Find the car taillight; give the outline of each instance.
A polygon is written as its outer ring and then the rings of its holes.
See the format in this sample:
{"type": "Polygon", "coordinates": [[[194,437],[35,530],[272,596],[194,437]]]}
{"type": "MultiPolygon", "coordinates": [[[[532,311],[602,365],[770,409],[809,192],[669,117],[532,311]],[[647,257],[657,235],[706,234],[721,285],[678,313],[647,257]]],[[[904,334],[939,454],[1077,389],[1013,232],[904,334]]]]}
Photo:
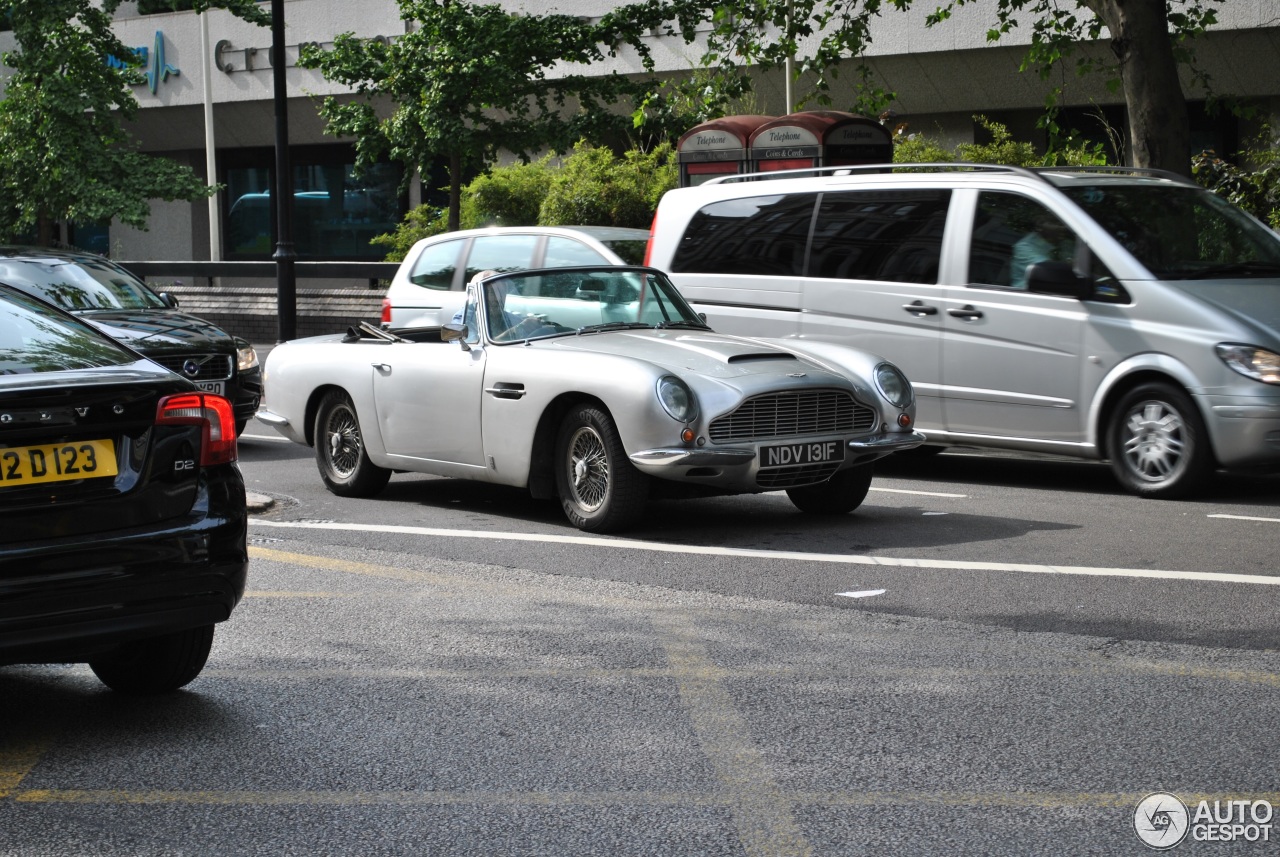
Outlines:
{"type": "Polygon", "coordinates": [[[657,224],[657,213],[656,210],[652,220],[643,263],[646,267],[650,265],[657,224]]]}
{"type": "Polygon", "coordinates": [[[161,400],[158,406],[156,425],[197,425],[202,427],[199,460],[201,467],[237,461],[237,438],[233,408],[230,401],[224,397],[212,394],[196,393],[170,396],[161,400]]]}
{"type": "Polygon", "coordinates": [[[392,317],[392,306],[389,298],[384,297],[382,300],[380,320],[381,324],[388,325],[391,323],[392,317]]]}

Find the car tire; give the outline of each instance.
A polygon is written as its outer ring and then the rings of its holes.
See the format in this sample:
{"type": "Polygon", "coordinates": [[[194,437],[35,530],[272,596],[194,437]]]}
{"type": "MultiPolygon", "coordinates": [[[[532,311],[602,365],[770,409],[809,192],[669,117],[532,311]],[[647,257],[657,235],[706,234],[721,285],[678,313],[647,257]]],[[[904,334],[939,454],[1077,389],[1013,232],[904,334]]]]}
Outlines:
{"type": "Polygon", "coordinates": [[[864,464],[837,472],[828,481],[815,485],[787,489],[788,497],[797,508],[806,513],[824,515],[840,515],[849,513],[861,505],[869,491],[874,469],[872,464],[864,464]]]}
{"type": "Polygon", "coordinates": [[[1168,383],[1146,383],[1126,393],[1115,408],[1108,429],[1108,447],[1112,469],[1117,479],[1126,490],[1139,496],[1158,499],[1178,499],[1194,493],[1207,482],[1215,466],[1206,428],[1195,404],[1185,392],[1168,383]]]}
{"type": "Polygon", "coordinates": [[[206,625],[170,634],[129,642],[107,656],[89,662],[90,668],[105,685],[117,692],[133,695],[154,695],[175,691],[195,679],[203,669],[212,646],[214,625],[206,625]]]}
{"type": "Polygon", "coordinates": [[[627,456],[619,435],[609,415],[594,405],[582,405],[570,412],[562,422],[557,441],[556,474],[557,487],[563,509],[570,522],[581,530],[597,533],[615,532],[632,526],[641,519],[648,499],[648,477],[633,466],[627,456]]]}
{"type": "Polygon", "coordinates": [[[391,475],[391,471],[373,464],[367,456],[357,413],[351,400],[345,392],[335,390],[327,393],[321,401],[316,415],[314,437],[316,462],[321,478],[328,490],[335,495],[347,497],[371,497],[383,490],[391,475]]]}

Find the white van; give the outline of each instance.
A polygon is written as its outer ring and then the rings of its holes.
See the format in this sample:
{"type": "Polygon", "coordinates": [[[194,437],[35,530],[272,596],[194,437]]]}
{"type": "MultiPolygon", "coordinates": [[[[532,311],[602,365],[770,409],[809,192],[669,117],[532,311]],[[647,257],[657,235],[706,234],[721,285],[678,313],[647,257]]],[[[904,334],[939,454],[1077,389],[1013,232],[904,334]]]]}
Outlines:
{"type": "Polygon", "coordinates": [[[551,227],[530,226],[526,227],[493,227],[445,233],[420,240],[408,252],[394,276],[383,301],[381,324],[393,328],[433,326],[448,322],[464,303],[466,285],[476,273],[487,270],[503,273],[522,269],[609,264],[613,265],[640,264],[645,253],[648,234],[643,229],[597,226],[573,226],[551,227]]]}
{"type": "Polygon", "coordinates": [[[1166,498],[1185,496],[1201,486],[1216,467],[1255,470],[1280,466],[1280,236],[1223,199],[1178,176],[1134,169],[1038,170],[982,165],[902,165],[898,164],[726,178],[666,193],[654,219],[646,262],[667,272],[718,332],[834,341],[880,354],[900,366],[916,387],[919,428],[934,446],[959,445],[1108,458],[1121,484],[1138,495],[1166,498]]]}

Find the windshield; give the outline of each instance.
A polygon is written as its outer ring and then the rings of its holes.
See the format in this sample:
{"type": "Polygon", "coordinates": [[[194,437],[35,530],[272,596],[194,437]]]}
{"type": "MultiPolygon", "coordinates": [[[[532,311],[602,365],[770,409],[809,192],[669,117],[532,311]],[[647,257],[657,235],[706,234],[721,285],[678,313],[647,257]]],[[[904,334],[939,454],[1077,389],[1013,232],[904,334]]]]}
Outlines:
{"type": "Polygon", "coordinates": [[[0,375],[9,375],[129,364],[139,359],[85,325],[58,313],[30,296],[0,289],[0,375]]]}
{"type": "Polygon", "coordinates": [[[607,267],[601,268],[546,269],[492,277],[481,284],[487,329],[491,340],[501,343],[568,334],[595,332],[608,329],[681,327],[707,329],[705,323],[689,306],[666,276],[651,269],[607,267]]]}
{"type": "Polygon", "coordinates": [[[1280,237],[1219,196],[1204,189],[1182,186],[1100,184],[1062,187],[1063,191],[1133,254],[1155,277],[1166,280],[1203,278],[1280,277],[1280,237]]]}
{"type": "Polygon", "coordinates": [[[125,270],[105,260],[44,258],[0,258],[0,281],[32,293],[70,311],[130,309],[163,309],[167,306],[158,296],[125,270]]]}

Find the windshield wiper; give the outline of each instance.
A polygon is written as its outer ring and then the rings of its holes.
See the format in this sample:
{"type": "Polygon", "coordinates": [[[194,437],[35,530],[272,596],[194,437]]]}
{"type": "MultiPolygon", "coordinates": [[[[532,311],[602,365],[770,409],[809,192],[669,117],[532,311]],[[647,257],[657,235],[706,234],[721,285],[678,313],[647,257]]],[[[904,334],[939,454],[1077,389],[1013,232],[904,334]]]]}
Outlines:
{"type": "Polygon", "coordinates": [[[1234,275],[1249,277],[1275,276],[1280,275],[1280,264],[1265,262],[1251,261],[1220,264],[1192,272],[1188,272],[1185,279],[1210,279],[1218,277],[1226,277],[1234,275]]]}
{"type": "Polygon", "coordinates": [[[685,320],[674,320],[658,323],[655,327],[658,329],[669,329],[673,328],[707,330],[711,329],[705,322],[685,320]]]}
{"type": "Polygon", "coordinates": [[[617,321],[581,327],[577,330],[577,334],[603,332],[618,330],[641,329],[653,329],[652,325],[646,323],[617,321]]]}

